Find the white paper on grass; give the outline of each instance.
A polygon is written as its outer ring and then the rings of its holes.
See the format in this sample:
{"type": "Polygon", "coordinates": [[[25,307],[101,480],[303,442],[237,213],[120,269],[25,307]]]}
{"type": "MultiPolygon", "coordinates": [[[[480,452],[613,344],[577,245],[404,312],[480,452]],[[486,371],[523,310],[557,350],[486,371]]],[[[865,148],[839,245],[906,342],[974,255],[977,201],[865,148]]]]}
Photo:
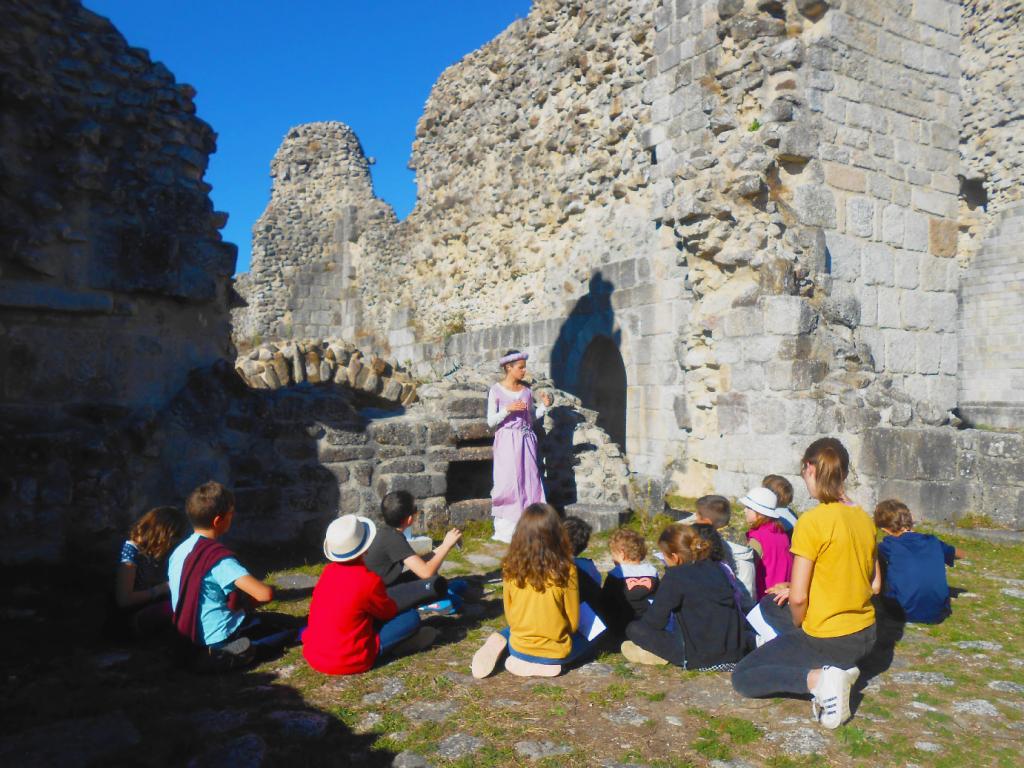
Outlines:
{"type": "Polygon", "coordinates": [[[578,631],[585,636],[587,640],[593,640],[601,634],[607,627],[587,603],[580,603],[580,614],[578,631]]]}
{"type": "Polygon", "coordinates": [[[758,645],[768,642],[777,636],[775,629],[768,624],[763,615],[760,604],[757,604],[746,616],[748,622],[753,628],[758,636],[758,645]]]}

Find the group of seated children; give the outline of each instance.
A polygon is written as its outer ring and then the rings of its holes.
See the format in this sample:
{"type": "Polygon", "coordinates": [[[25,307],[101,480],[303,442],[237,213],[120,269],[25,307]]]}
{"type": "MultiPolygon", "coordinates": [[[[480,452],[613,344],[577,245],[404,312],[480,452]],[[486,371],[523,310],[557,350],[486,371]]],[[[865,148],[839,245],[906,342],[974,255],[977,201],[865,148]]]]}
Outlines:
{"type": "MultiPolygon", "coordinates": [[[[875,644],[875,614],[870,595],[881,593],[883,606],[901,621],[940,622],[950,611],[945,567],[963,554],[934,537],[914,532],[909,508],[894,499],[880,502],[872,520],[844,496],[850,458],[839,441],[826,437],[807,448],[800,473],[817,505],[797,521],[789,509],[793,486],[775,474],[740,499],[749,528],[743,545],[721,535],[730,522],[730,503],[722,496],[702,496],[691,519],[667,526],[656,541],[664,573],[647,562],[647,543],[638,532],[623,528],[612,534],[608,546],[615,565],[603,580],[593,561],[581,556],[589,543],[591,527],[578,517],[564,520],[550,504],[533,504],[523,512],[502,565],[503,605],[508,628],[491,635],[473,657],[471,671],[478,679],[490,675],[505,656],[504,669],[518,676],[553,676],[593,656],[603,631],[623,640],[620,650],[629,661],[704,670],[735,668],[733,684],[742,695],[811,694],[819,720],[832,728],[848,716],[849,689],[858,674],[856,664],[875,644]],[[756,604],[773,633],[756,651],[746,616],[756,604]],[[886,534],[876,550],[875,526],[886,534]]],[[[260,647],[279,647],[296,638],[295,628],[282,630],[249,609],[273,600],[273,588],[251,575],[219,540],[231,527],[235,511],[233,494],[217,482],[197,487],[186,500],[186,516],[194,532],[179,543],[186,526],[177,510],[165,506],[150,511],[136,523],[122,549],[115,591],[117,627],[138,637],[169,625],[205,658],[229,659],[228,668],[250,662],[260,647]]],[[[353,674],[368,670],[381,658],[426,648],[436,639],[436,631],[420,624],[420,610],[457,611],[467,583],[439,576],[440,565],[462,535],[453,528],[434,551],[421,558],[406,538],[417,512],[412,495],[399,491],[384,496],[380,524],[353,514],[337,517],[327,528],[322,550],[328,562],[313,591],[307,627],[301,633],[304,657],[313,668],[327,674],[353,674]]]]}

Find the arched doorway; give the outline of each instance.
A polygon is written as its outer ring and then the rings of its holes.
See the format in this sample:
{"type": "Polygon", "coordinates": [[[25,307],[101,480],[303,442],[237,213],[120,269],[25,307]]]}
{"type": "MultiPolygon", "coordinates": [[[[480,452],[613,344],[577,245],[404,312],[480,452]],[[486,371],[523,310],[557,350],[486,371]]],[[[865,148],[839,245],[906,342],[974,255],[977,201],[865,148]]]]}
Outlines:
{"type": "Polygon", "coordinates": [[[627,381],[625,368],[622,357],[615,343],[607,336],[599,335],[592,340],[583,354],[577,379],[577,387],[583,406],[598,411],[597,424],[606,431],[625,453],[626,435],[626,391],[627,381]]]}

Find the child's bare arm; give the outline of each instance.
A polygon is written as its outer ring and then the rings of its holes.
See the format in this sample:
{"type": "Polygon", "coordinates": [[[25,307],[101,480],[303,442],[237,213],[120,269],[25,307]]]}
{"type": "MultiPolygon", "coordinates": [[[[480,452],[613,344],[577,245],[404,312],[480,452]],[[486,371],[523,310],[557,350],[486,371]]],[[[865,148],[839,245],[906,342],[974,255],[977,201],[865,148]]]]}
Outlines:
{"type": "Polygon", "coordinates": [[[882,577],[880,565],[878,558],[876,557],[874,564],[874,573],[871,586],[872,588],[872,593],[876,595],[880,594],[882,587],[882,577]]]}
{"type": "Polygon", "coordinates": [[[118,607],[125,608],[150,602],[160,596],[169,594],[169,589],[167,581],[145,590],[134,590],[134,584],[138,567],[130,563],[121,563],[117,571],[115,587],[115,600],[118,607]]]}
{"type": "Polygon", "coordinates": [[[445,558],[451,549],[461,538],[462,534],[460,530],[453,528],[448,532],[440,545],[434,550],[433,555],[429,560],[425,560],[418,555],[411,555],[403,560],[403,564],[420,579],[427,579],[433,577],[438,571],[445,558]]]}
{"type": "Polygon", "coordinates": [[[966,557],[966,554],[964,550],[958,547],[955,550],[955,559],[962,559],[966,557]]]}
{"type": "Polygon", "coordinates": [[[273,588],[252,576],[248,574],[235,580],[234,585],[237,589],[245,593],[258,603],[269,603],[273,598],[273,588]]]}
{"type": "Polygon", "coordinates": [[[794,558],[788,597],[791,613],[795,627],[800,627],[806,615],[809,596],[809,590],[814,569],[814,562],[797,554],[794,558]]]}

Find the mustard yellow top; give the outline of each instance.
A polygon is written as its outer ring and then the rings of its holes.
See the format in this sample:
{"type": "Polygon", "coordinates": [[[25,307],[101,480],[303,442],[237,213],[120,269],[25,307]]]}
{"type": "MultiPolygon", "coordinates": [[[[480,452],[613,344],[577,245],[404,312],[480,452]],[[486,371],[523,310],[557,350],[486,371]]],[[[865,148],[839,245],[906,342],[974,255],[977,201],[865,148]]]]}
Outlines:
{"type": "Polygon", "coordinates": [[[579,622],[579,593],[577,571],[576,567],[570,567],[568,584],[564,587],[550,586],[540,593],[527,583],[522,589],[506,579],[503,583],[503,599],[505,616],[510,628],[510,645],[516,652],[538,657],[556,659],[568,657],[571,649],[571,636],[577,630],[579,622]]]}
{"type": "Polygon", "coordinates": [[[872,591],[871,587],[876,553],[876,533],[873,521],[861,507],[836,502],[819,505],[806,512],[799,518],[793,533],[791,553],[814,562],[806,615],[802,627],[808,635],[824,638],[849,635],[871,626],[876,618],[871,601],[872,591]]]}

